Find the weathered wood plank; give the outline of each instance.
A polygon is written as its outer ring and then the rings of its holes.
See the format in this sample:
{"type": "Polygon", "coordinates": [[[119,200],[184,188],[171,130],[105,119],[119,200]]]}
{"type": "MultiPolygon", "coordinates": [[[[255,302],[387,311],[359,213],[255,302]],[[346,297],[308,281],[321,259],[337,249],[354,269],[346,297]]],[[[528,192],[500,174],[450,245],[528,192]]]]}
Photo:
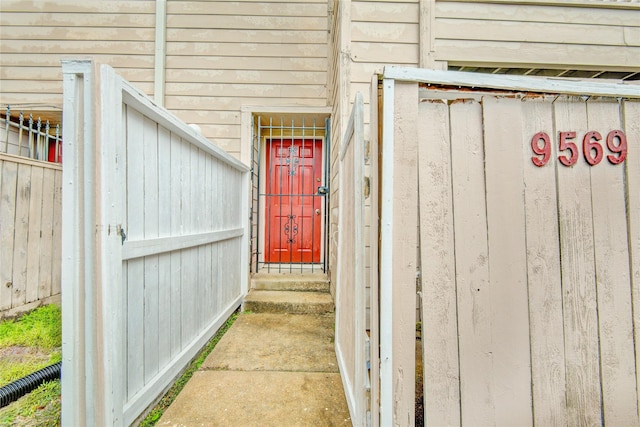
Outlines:
{"type": "MultiPolygon", "coordinates": [[[[635,154],[625,160],[627,208],[628,222],[628,240],[630,247],[630,263],[633,323],[635,343],[636,384],[640,384],[640,337],[640,155],[635,154]]],[[[622,111],[624,125],[629,147],[636,147],[640,147],[640,102],[624,101],[622,111]]],[[[640,391],[636,403],[640,408],[640,391]]]]}
{"type": "MultiPolygon", "coordinates": [[[[579,158],[577,162],[572,168],[557,165],[558,210],[559,218],[561,269],[563,289],[563,304],[567,389],[567,405],[568,425],[590,425],[601,424],[601,395],[598,338],[598,323],[594,260],[594,245],[589,166],[579,158]]],[[[554,125],[560,131],[569,131],[584,132],[588,129],[585,103],[579,98],[560,97],[554,103],[554,125]]],[[[558,153],[563,156],[570,157],[569,149],[558,153]]]]}
{"type": "Polygon", "coordinates": [[[555,169],[556,149],[552,148],[551,164],[541,168],[536,167],[531,160],[530,138],[538,132],[553,130],[552,99],[533,97],[523,99],[522,115],[526,118],[523,122],[522,142],[524,149],[522,158],[524,175],[524,202],[526,219],[527,269],[528,284],[532,377],[532,388],[534,419],[534,425],[567,425],[564,344],[562,304],[562,285],[560,269],[560,256],[555,169]]]}
{"type": "MultiPolygon", "coordinates": [[[[127,329],[127,352],[128,364],[127,391],[126,396],[130,399],[144,386],[145,378],[145,321],[144,292],[145,282],[144,259],[127,260],[127,313],[126,317],[127,329]]],[[[134,241],[144,239],[144,182],[142,178],[144,175],[143,162],[138,160],[144,158],[143,140],[144,142],[143,116],[132,108],[126,107],[126,127],[127,179],[126,220],[125,229],[128,240],[134,241]]]]}
{"type": "Polygon", "coordinates": [[[422,295],[421,303],[423,368],[424,388],[424,414],[425,426],[447,425],[452,426],[460,425],[460,408],[458,332],[456,295],[455,254],[453,222],[453,201],[451,175],[451,153],[448,105],[441,101],[423,101],[419,105],[418,133],[419,137],[419,212],[422,295]]]}
{"type": "Polygon", "coordinates": [[[12,308],[12,295],[14,244],[15,217],[16,211],[16,192],[17,184],[18,164],[5,160],[0,160],[0,245],[2,249],[0,252],[0,310],[7,310],[12,308]]]}
{"type": "MultiPolygon", "coordinates": [[[[590,168],[591,192],[591,201],[593,212],[593,226],[595,258],[596,289],[597,295],[601,378],[602,386],[603,423],[607,425],[639,425],[637,387],[635,373],[635,363],[632,312],[632,299],[630,274],[628,237],[625,192],[625,174],[624,165],[612,165],[607,159],[610,150],[604,148],[604,156],[601,163],[590,168]]],[[[620,113],[620,105],[615,98],[591,98],[587,103],[587,119],[590,130],[597,130],[602,133],[603,140],[599,144],[606,146],[606,132],[613,129],[623,129],[620,113]]],[[[629,147],[631,156],[640,154],[637,144],[629,147]]]]}
{"type": "Polygon", "coordinates": [[[495,406],[497,425],[533,425],[531,387],[531,373],[528,304],[523,173],[521,163],[513,160],[523,158],[523,144],[513,144],[514,136],[521,135],[523,118],[520,100],[512,98],[482,97],[483,111],[486,195],[487,222],[489,255],[488,263],[490,286],[494,375],[494,391],[498,399],[495,406]]]}
{"type": "Polygon", "coordinates": [[[61,291],[62,241],[62,171],[56,171],[54,176],[53,201],[53,219],[52,226],[53,230],[52,259],[52,278],[51,291],[52,295],[58,295],[61,291]]]}
{"type": "Polygon", "coordinates": [[[38,300],[38,291],[40,279],[40,268],[42,248],[41,228],[43,211],[42,212],[43,192],[43,178],[44,172],[42,167],[30,167],[31,171],[31,187],[29,203],[28,229],[27,254],[27,276],[25,294],[25,298],[27,303],[38,300]]]}
{"type": "MultiPolygon", "coordinates": [[[[143,183],[142,203],[143,207],[143,223],[138,225],[143,228],[144,240],[158,237],[159,220],[158,185],[159,176],[158,163],[158,124],[145,117],[143,121],[143,136],[142,140],[134,142],[142,144],[142,157],[136,157],[130,156],[127,162],[139,165],[142,175],[133,179],[142,179],[143,183]]],[[[145,383],[155,376],[159,369],[159,336],[161,332],[159,328],[159,264],[157,255],[151,255],[144,258],[144,351],[145,383]]]]}
{"type": "Polygon", "coordinates": [[[53,252],[54,248],[53,235],[54,203],[54,184],[55,170],[51,169],[44,169],[43,174],[42,203],[41,238],[39,269],[38,298],[45,298],[52,295],[52,288],[53,252]]]}
{"type": "Polygon", "coordinates": [[[393,352],[394,398],[393,415],[395,420],[406,420],[407,425],[414,425],[415,413],[414,401],[415,395],[415,350],[416,296],[417,246],[418,242],[417,229],[417,183],[418,95],[418,88],[416,83],[395,82],[394,109],[394,147],[393,162],[394,178],[393,239],[390,243],[394,249],[392,263],[393,267],[393,352]]]}
{"type": "MultiPolygon", "coordinates": [[[[171,217],[172,213],[171,196],[172,177],[171,170],[171,133],[162,126],[158,126],[158,237],[171,237],[171,217]]],[[[171,333],[172,308],[171,253],[166,253],[158,256],[159,269],[158,273],[159,281],[159,302],[158,306],[159,318],[158,328],[159,332],[159,368],[162,369],[171,359],[172,350],[171,333]]]]}
{"type": "Polygon", "coordinates": [[[451,128],[451,145],[456,267],[460,378],[461,425],[496,425],[496,406],[499,402],[494,383],[495,373],[492,338],[492,297],[488,266],[487,220],[485,206],[484,153],[482,134],[482,116],[481,105],[475,101],[457,101],[450,106],[451,123],[456,123],[451,128]]]}
{"type": "MultiPolygon", "coordinates": [[[[181,149],[182,141],[178,136],[172,133],[170,136],[170,147],[169,154],[171,159],[170,168],[166,170],[170,176],[170,198],[171,202],[170,233],[171,236],[179,236],[182,232],[182,204],[180,203],[181,197],[181,149]]],[[[181,293],[181,276],[180,272],[181,264],[181,255],[180,251],[171,251],[171,309],[170,313],[171,323],[170,333],[171,341],[171,354],[173,358],[182,348],[182,339],[181,332],[182,328],[181,305],[182,300],[181,293]]]]}
{"type": "Polygon", "coordinates": [[[31,166],[20,164],[17,169],[17,182],[15,200],[16,205],[15,210],[14,249],[13,261],[12,298],[12,306],[18,306],[26,303],[27,274],[28,227],[29,223],[29,211],[31,191],[31,166]]]}

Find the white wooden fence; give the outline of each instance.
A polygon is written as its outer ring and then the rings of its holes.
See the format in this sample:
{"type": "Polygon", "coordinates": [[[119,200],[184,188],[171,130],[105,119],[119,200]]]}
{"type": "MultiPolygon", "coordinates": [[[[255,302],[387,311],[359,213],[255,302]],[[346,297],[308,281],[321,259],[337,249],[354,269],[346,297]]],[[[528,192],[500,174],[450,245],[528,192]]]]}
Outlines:
{"type": "Polygon", "coordinates": [[[129,425],[158,398],[242,301],[248,282],[248,169],[239,161],[222,151],[139,92],[107,66],[98,66],[88,61],[65,61],[63,65],[64,89],[63,264],[63,324],[62,425],[129,425]]]}
{"type": "Polygon", "coordinates": [[[363,98],[361,94],[357,93],[348,125],[339,152],[339,226],[338,247],[340,252],[338,258],[336,280],[336,332],[335,349],[350,413],[353,420],[366,419],[368,410],[368,393],[370,389],[370,382],[368,376],[368,341],[366,321],[366,278],[364,205],[365,201],[364,192],[365,181],[364,172],[364,149],[363,98]]]}
{"type": "Polygon", "coordinates": [[[47,163],[7,154],[0,153],[0,317],[14,315],[31,309],[40,304],[58,301],[60,292],[62,169],[59,164],[47,163]]]}
{"type": "Polygon", "coordinates": [[[400,298],[411,308],[416,289],[396,269],[416,269],[415,243],[419,243],[422,287],[422,330],[424,369],[424,425],[638,425],[638,389],[640,373],[640,167],[640,86],[552,81],[541,79],[387,68],[384,77],[381,218],[381,425],[411,425],[413,371],[414,325],[402,318],[400,298]],[[419,214],[419,242],[404,227],[413,228],[419,214]],[[384,328],[392,328],[394,340],[385,340],[384,328]],[[388,373],[385,369],[385,354],[392,354],[388,373]],[[460,86],[486,89],[457,91],[460,86]],[[399,217],[405,221],[400,227],[394,225],[399,217]],[[382,312],[386,303],[391,313],[382,312]]]}

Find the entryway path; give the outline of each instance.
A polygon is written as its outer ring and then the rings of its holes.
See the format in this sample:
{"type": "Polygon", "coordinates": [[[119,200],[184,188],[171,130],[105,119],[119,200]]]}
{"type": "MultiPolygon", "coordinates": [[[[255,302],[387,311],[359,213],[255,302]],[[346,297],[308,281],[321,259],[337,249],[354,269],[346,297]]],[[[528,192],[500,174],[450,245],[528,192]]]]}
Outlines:
{"type": "Polygon", "coordinates": [[[254,279],[254,288],[246,299],[245,309],[185,387],[157,424],[161,426],[350,426],[351,422],[334,349],[334,313],[332,304],[327,305],[328,285],[302,277],[275,276],[283,280],[254,279]],[[306,308],[302,301],[308,301],[306,308]]]}

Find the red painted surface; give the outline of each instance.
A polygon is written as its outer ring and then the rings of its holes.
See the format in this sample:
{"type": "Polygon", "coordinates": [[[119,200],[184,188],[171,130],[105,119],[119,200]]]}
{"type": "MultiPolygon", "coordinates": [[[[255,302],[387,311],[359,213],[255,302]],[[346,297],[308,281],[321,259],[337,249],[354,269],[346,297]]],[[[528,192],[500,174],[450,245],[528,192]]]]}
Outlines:
{"type": "Polygon", "coordinates": [[[275,139],[267,143],[267,165],[265,214],[266,218],[265,241],[265,262],[299,263],[320,263],[322,204],[322,196],[316,195],[318,187],[322,185],[322,140],[275,139]]]}

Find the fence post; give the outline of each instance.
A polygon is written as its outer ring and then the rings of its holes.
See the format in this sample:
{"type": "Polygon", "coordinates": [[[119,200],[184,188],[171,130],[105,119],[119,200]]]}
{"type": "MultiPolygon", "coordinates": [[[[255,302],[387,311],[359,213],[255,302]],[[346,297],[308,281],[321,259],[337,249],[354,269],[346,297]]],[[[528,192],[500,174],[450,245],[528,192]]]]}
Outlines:
{"type": "Polygon", "coordinates": [[[110,67],[103,67],[101,75],[91,61],[63,61],[64,91],[63,117],[65,164],[63,169],[62,296],[63,329],[62,406],[62,425],[122,425],[123,394],[122,325],[122,255],[120,231],[122,205],[119,198],[112,198],[122,187],[119,160],[122,140],[119,136],[122,130],[121,91],[118,87],[119,79],[110,67]],[[101,91],[99,101],[95,96],[100,82],[101,91]]]}

